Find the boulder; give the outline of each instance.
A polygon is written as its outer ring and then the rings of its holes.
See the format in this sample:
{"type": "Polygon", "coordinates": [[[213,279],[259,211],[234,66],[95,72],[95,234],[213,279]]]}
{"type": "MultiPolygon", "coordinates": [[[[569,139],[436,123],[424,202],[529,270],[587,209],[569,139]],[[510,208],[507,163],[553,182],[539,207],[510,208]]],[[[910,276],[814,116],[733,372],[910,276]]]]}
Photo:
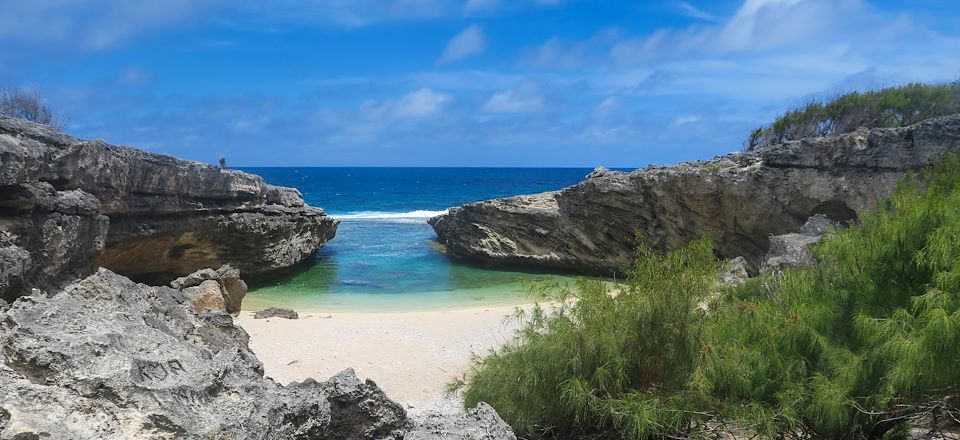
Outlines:
{"type": "Polygon", "coordinates": [[[420,421],[419,425],[407,433],[403,440],[432,440],[436,439],[457,440],[516,440],[516,436],[506,423],[502,420],[493,408],[486,404],[481,402],[477,407],[467,410],[465,414],[458,416],[435,414],[428,414],[420,421]]]}
{"type": "Polygon", "coordinates": [[[669,250],[703,236],[711,237],[718,255],[725,258],[745,257],[750,273],[756,273],[770,246],[770,237],[796,231],[811,215],[822,214],[834,221],[844,222],[856,219],[860,213],[871,210],[896,190],[897,182],[909,171],[933,163],[949,152],[960,153],[960,114],[932,119],[905,128],[862,130],[837,136],[801,140],[669,167],[650,167],[628,173],[593,172],[588,179],[560,191],[475,202],[450,209],[447,214],[429,219],[448,256],[487,265],[530,266],[610,276],[620,272],[632,262],[637,234],[653,249],[669,250]]]}
{"type": "Polygon", "coordinates": [[[747,263],[744,258],[739,256],[725,262],[725,263],[718,275],[717,279],[720,286],[737,286],[746,282],[749,278],[747,263]]]}
{"type": "MultiPolygon", "coordinates": [[[[106,269],[102,269],[50,296],[40,295],[22,296],[7,308],[0,307],[0,438],[127,439],[131,438],[242,439],[479,439],[514,439],[512,432],[489,407],[481,406],[464,416],[436,414],[422,421],[410,420],[402,406],[388,398],[373,381],[358,379],[352,370],[346,370],[325,381],[308,380],[283,386],[264,376],[263,367],[248,347],[248,334],[234,324],[230,315],[216,310],[197,311],[181,290],[137,284],[106,269]]],[[[216,282],[204,280],[196,287],[216,282]]]]}
{"type": "Polygon", "coordinates": [[[798,233],[790,233],[770,237],[771,245],[759,269],[762,273],[790,268],[811,267],[816,261],[813,251],[813,247],[820,239],[831,231],[843,228],[843,223],[832,221],[824,215],[817,214],[806,221],[798,233]]]}
{"type": "Polygon", "coordinates": [[[226,305],[219,282],[215,280],[207,280],[195,286],[188,287],[182,290],[183,293],[195,307],[197,311],[201,312],[209,310],[213,311],[222,312],[226,311],[226,305]]]}
{"type": "Polygon", "coordinates": [[[384,433],[401,432],[407,427],[405,412],[371,383],[360,383],[350,370],[327,382],[306,381],[283,387],[263,377],[263,367],[247,346],[248,337],[242,329],[233,325],[230,315],[214,311],[196,312],[183,294],[175,289],[137,284],[104,268],[51,297],[35,296],[22,297],[0,316],[0,415],[0,438],[70,438],[74,439],[149,438],[302,438],[339,439],[343,430],[360,434],[352,438],[391,438],[384,433]]]}
{"type": "Polygon", "coordinates": [[[266,319],[276,317],[286,319],[299,319],[299,316],[297,312],[291,309],[274,307],[270,307],[265,309],[255,312],[254,319],[266,319]]]}
{"type": "Polygon", "coordinates": [[[221,305],[220,310],[224,310],[230,313],[238,313],[241,309],[242,301],[246,294],[248,287],[241,278],[238,270],[227,264],[216,270],[204,268],[183,277],[180,277],[169,283],[172,288],[185,292],[192,299],[198,295],[204,296],[198,287],[210,281],[215,282],[222,297],[222,300],[214,300],[212,293],[212,288],[208,287],[210,299],[215,303],[221,305]]]}

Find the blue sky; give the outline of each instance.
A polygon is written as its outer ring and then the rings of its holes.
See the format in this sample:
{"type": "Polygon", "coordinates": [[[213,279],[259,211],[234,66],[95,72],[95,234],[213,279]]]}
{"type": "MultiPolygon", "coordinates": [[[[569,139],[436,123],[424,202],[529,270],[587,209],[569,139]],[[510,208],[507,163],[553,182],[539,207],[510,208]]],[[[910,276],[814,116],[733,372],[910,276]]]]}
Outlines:
{"type": "Polygon", "coordinates": [[[51,104],[70,116],[66,132],[211,163],[223,152],[234,166],[591,166],[636,167],[709,157],[739,149],[751,129],[810,97],[916,81],[935,82],[957,79],[960,69],[960,1],[801,0],[696,0],[655,2],[564,0],[295,0],[167,0],[159,3],[118,0],[0,0],[0,86],[39,88],[51,104]]]}

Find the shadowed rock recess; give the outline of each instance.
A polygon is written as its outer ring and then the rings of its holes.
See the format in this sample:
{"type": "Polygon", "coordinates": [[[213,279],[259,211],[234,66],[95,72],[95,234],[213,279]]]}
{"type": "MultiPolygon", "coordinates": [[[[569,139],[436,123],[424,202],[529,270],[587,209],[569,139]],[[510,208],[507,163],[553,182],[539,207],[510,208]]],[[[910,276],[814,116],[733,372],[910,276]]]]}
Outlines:
{"type": "Polygon", "coordinates": [[[605,275],[617,273],[631,263],[637,233],[651,247],[665,251],[702,236],[710,236],[718,253],[724,257],[746,256],[750,272],[756,272],[770,245],[770,236],[797,231],[808,218],[819,213],[834,221],[845,222],[856,218],[859,213],[871,210],[894,191],[898,180],[908,171],[934,162],[948,152],[960,152],[960,114],[928,120],[906,128],[862,130],[840,136],[799,140],[747,152],[733,153],[710,160],[684,163],[666,167],[653,166],[628,173],[596,169],[585,181],[560,191],[477,202],[450,209],[448,213],[429,220],[449,256],[492,265],[526,265],[605,275]]]}
{"type": "Polygon", "coordinates": [[[360,382],[350,369],[322,382],[308,380],[282,386],[263,376],[263,366],[249,349],[247,332],[233,325],[231,316],[221,311],[197,311],[185,294],[175,289],[137,284],[104,268],[52,296],[23,296],[0,312],[0,439],[167,439],[178,438],[201,439],[515,439],[509,427],[485,404],[462,415],[426,414],[421,422],[409,419],[402,406],[386,397],[373,381],[360,382]]]}
{"type": "Polygon", "coordinates": [[[322,209],[306,206],[298,190],[266,184],[259,176],[95,141],[83,141],[62,134],[46,126],[0,115],[0,297],[8,300],[32,288],[53,289],[90,273],[99,265],[135,279],[167,281],[205,267],[220,267],[228,262],[248,279],[294,265],[306,259],[335,235],[338,221],[325,215],[322,209]]]}

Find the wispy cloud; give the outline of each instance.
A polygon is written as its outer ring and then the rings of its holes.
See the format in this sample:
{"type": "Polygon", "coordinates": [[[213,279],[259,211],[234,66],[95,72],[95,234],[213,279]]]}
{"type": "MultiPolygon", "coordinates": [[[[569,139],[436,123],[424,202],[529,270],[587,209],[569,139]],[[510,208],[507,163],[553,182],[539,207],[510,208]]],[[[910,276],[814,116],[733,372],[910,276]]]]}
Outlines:
{"type": "Polygon", "coordinates": [[[686,1],[681,1],[678,5],[681,10],[687,15],[695,19],[707,21],[711,22],[716,21],[717,18],[714,15],[699,8],[686,1]]]}
{"type": "Polygon", "coordinates": [[[486,48],[486,36],[482,28],[478,25],[471,25],[452,38],[447,44],[438,61],[439,63],[444,64],[449,63],[482,53],[486,48]]]}

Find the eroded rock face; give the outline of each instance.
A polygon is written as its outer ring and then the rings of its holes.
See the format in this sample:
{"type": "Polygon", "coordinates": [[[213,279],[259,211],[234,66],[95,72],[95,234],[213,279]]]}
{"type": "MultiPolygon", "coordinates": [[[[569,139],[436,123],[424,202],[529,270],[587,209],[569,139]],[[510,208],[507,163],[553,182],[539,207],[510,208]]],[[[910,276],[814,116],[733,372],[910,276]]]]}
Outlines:
{"type": "Polygon", "coordinates": [[[0,261],[23,261],[27,263],[5,264],[0,272],[0,297],[12,298],[33,287],[52,290],[73,279],[89,274],[97,266],[104,266],[129,276],[161,278],[188,274],[202,267],[218,267],[229,262],[249,278],[291,266],[305,259],[335,235],[337,223],[320,209],[306,206],[298,190],[268,185],[258,176],[100,142],[75,139],[38,124],[0,115],[0,261]],[[29,259],[22,258],[22,251],[29,253],[29,259]]]}
{"type": "Polygon", "coordinates": [[[587,180],[561,191],[477,202],[451,209],[448,213],[429,220],[449,256],[495,265],[527,265],[589,273],[612,275],[631,263],[637,231],[648,246],[665,251],[702,236],[710,236],[721,257],[745,256],[751,272],[756,272],[769,247],[769,237],[797,230],[811,216],[818,213],[840,222],[854,219],[860,212],[869,211],[895,190],[897,181],[908,170],[932,163],[948,152],[960,152],[960,115],[931,119],[907,128],[863,130],[841,136],[801,140],[743,153],[734,153],[707,161],[685,163],[668,167],[650,167],[629,173],[594,171],[587,180]]]}
{"type": "Polygon", "coordinates": [[[248,336],[225,312],[198,312],[180,290],[137,284],[104,268],[90,276],[49,297],[41,295],[21,297],[6,310],[0,309],[0,438],[127,439],[131,438],[246,439],[428,439],[451,438],[435,433],[434,424],[458,426],[479,436],[461,438],[513,438],[508,428],[485,408],[482,418],[430,417],[429,424],[410,421],[401,405],[387,398],[372,381],[361,382],[350,369],[324,382],[309,380],[282,386],[263,376],[263,367],[248,347],[248,336]]]}

